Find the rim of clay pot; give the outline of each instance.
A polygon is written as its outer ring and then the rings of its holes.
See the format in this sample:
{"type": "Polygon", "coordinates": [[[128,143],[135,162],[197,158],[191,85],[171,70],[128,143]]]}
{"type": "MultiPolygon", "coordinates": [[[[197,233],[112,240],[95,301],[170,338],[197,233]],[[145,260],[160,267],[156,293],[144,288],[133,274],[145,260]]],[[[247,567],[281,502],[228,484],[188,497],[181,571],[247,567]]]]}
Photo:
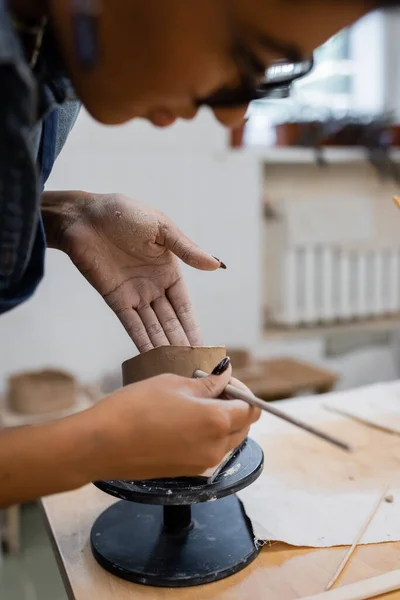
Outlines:
{"type": "Polygon", "coordinates": [[[122,364],[123,365],[140,356],[148,355],[155,352],[160,350],[163,348],[169,348],[190,349],[194,350],[199,349],[219,349],[226,350],[226,346],[221,345],[217,346],[192,346],[172,345],[166,345],[162,346],[158,346],[146,352],[139,353],[129,359],[125,360],[122,364]]]}

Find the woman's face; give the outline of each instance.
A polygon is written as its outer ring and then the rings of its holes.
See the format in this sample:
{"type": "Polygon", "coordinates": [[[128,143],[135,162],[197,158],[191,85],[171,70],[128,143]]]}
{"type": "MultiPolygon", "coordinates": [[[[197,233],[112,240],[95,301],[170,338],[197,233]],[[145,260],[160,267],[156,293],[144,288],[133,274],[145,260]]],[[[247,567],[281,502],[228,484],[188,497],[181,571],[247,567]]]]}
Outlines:
{"type": "MultiPolygon", "coordinates": [[[[222,89],[237,87],[251,65],[252,60],[238,61],[233,49],[238,47],[250,52],[265,68],[276,58],[286,58],[271,49],[259,46],[256,35],[261,33],[271,36],[278,42],[296,47],[306,59],[312,51],[332,35],[367,12],[366,1],[319,0],[100,0],[100,14],[97,31],[101,52],[97,66],[88,72],[77,61],[74,43],[73,18],[74,0],[51,0],[52,13],[56,31],[73,83],[88,111],[97,119],[106,124],[122,123],[136,117],[146,118],[157,126],[168,126],[177,118],[193,118],[201,101],[222,89]]],[[[214,111],[218,120],[227,125],[232,125],[242,118],[248,106],[244,105],[238,109],[220,108],[214,111]]]]}

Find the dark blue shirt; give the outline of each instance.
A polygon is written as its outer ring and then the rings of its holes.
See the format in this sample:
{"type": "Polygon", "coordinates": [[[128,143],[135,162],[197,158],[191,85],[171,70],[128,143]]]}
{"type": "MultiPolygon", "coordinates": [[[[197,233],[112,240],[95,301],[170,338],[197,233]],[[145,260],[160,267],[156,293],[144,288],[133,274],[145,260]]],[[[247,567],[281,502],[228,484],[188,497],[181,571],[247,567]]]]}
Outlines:
{"type": "Polygon", "coordinates": [[[40,55],[34,71],[29,66],[7,9],[5,0],[0,0],[0,220],[0,313],[7,311],[31,297],[43,275],[46,241],[40,214],[40,198],[57,156],[62,148],[79,112],[79,105],[69,81],[66,76],[50,28],[46,29],[40,55]]]}

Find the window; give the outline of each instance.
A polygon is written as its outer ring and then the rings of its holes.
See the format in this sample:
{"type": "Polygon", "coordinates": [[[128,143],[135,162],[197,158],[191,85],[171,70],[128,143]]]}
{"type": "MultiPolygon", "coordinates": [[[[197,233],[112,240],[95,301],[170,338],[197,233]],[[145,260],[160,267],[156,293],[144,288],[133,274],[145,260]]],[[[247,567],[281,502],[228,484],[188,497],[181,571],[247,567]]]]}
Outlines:
{"type": "Polygon", "coordinates": [[[323,121],[333,117],[343,118],[347,115],[361,114],[374,115],[382,112],[384,108],[385,34],[385,15],[381,11],[369,15],[353,26],[335,35],[315,52],[315,67],[309,75],[295,83],[291,97],[283,100],[254,101],[248,112],[249,119],[245,134],[245,145],[273,145],[275,141],[274,125],[277,123],[316,120],[323,121]]]}
{"type": "Polygon", "coordinates": [[[323,107],[340,110],[350,110],[352,102],[352,82],[354,65],[350,55],[350,30],[345,30],[332,38],[323,46],[315,52],[315,67],[309,75],[295,84],[294,89],[294,99],[299,103],[319,107],[323,107]]]}

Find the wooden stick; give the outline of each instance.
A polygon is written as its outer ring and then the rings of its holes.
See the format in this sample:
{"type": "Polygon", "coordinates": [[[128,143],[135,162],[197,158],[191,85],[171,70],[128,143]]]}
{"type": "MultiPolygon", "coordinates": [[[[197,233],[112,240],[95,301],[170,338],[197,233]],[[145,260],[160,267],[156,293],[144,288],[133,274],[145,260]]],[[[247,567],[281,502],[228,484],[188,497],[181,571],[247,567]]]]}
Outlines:
{"type": "Polygon", "coordinates": [[[398,208],[400,209],[400,198],[398,196],[394,196],[393,199],[393,201],[397,207],[398,208]]]}
{"type": "MultiPolygon", "coordinates": [[[[245,402],[292,424],[318,437],[323,440],[336,446],[348,452],[351,452],[351,447],[347,444],[297,419],[281,411],[271,404],[257,397],[247,390],[240,389],[230,384],[228,384],[225,390],[229,395],[236,399],[239,399],[245,402]]],[[[194,377],[199,378],[208,377],[207,373],[200,370],[195,370],[194,377]]]]}
{"type": "Polygon", "coordinates": [[[387,594],[400,589],[400,570],[395,570],[385,574],[371,578],[366,579],[353,584],[346,585],[333,590],[310,596],[304,597],[300,600],[366,600],[387,594]]]}
{"type": "Polygon", "coordinates": [[[354,552],[356,548],[359,544],[362,538],[376,514],[380,506],[386,495],[389,486],[385,486],[383,493],[379,496],[379,500],[375,503],[371,512],[357,535],[355,540],[352,545],[346,553],[338,568],[336,572],[325,588],[327,591],[331,589],[342,573],[354,552]]]}
{"type": "Polygon", "coordinates": [[[341,408],[338,408],[334,406],[327,405],[323,405],[323,408],[327,410],[341,415],[347,417],[360,423],[383,432],[398,435],[400,435],[400,430],[389,426],[379,424],[372,421],[368,419],[354,415],[341,408]]]}

